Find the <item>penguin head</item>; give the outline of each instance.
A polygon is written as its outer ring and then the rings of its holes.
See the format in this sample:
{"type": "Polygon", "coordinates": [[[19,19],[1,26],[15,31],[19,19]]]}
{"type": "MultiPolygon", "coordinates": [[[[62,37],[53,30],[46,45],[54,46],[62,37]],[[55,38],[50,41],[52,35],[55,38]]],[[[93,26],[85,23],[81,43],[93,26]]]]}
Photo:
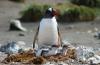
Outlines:
{"type": "Polygon", "coordinates": [[[51,18],[55,16],[57,16],[57,11],[56,10],[52,8],[48,8],[45,12],[45,17],[47,18],[51,18]]]}

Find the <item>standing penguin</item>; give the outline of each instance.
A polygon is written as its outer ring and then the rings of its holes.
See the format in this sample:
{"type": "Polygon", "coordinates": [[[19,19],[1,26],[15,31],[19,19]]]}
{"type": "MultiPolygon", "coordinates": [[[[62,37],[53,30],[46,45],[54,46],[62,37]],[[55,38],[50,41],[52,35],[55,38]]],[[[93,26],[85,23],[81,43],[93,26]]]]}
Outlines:
{"type": "Polygon", "coordinates": [[[47,9],[44,16],[40,22],[39,26],[35,35],[33,43],[33,48],[35,48],[36,43],[35,45],[37,39],[37,42],[38,48],[52,46],[57,46],[57,47],[61,46],[61,41],[62,43],[61,37],[59,31],[58,25],[56,19],[56,17],[54,17],[58,14],[57,13],[53,8],[48,8],[50,9],[47,9]]]}

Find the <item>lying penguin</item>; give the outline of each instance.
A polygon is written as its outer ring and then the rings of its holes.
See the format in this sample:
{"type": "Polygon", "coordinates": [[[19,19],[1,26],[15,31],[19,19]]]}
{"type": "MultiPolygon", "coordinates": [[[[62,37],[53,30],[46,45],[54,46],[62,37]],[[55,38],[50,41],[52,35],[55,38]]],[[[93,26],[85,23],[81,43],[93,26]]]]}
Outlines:
{"type": "Polygon", "coordinates": [[[40,23],[36,32],[33,43],[33,48],[35,48],[36,44],[37,44],[38,48],[44,47],[55,46],[59,46],[57,47],[61,46],[61,42],[62,42],[59,30],[58,25],[56,19],[57,11],[52,8],[48,8],[50,9],[47,9],[44,16],[40,22],[40,23]],[[36,42],[37,40],[37,43],[36,42]]]}

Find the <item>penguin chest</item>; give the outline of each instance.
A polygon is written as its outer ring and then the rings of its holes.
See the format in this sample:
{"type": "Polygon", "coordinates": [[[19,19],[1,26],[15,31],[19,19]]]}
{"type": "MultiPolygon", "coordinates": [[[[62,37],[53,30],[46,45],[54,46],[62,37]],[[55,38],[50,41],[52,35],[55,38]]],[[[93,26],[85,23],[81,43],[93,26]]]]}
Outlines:
{"type": "Polygon", "coordinates": [[[57,43],[58,39],[58,33],[57,26],[57,22],[50,20],[42,22],[41,21],[40,25],[38,39],[38,43],[43,44],[41,45],[45,44],[43,45],[49,45],[57,43]]]}

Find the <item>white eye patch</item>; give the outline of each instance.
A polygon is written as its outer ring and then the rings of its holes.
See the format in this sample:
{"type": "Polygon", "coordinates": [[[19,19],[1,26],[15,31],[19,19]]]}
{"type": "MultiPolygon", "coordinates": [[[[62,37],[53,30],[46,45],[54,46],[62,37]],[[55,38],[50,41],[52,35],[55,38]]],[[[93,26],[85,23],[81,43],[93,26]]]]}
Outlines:
{"type": "Polygon", "coordinates": [[[53,11],[53,8],[50,8],[47,10],[52,11],[53,11]]]}

